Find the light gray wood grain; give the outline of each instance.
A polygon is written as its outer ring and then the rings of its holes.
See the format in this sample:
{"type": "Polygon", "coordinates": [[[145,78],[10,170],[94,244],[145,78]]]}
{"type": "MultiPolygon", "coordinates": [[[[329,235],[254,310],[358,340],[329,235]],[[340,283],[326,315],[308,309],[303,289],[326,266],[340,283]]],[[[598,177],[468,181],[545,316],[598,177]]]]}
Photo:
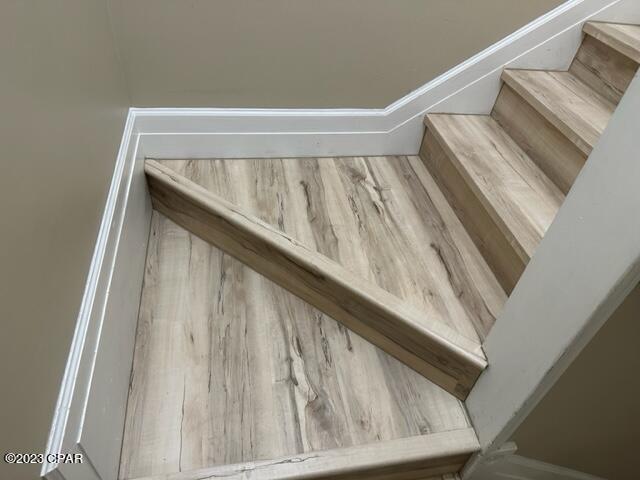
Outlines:
{"type": "Polygon", "coordinates": [[[239,480],[250,478],[254,480],[321,480],[325,479],[346,480],[366,479],[371,480],[424,480],[428,477],[433,478],[436,474],[440,480],[454,480],[457,476],[451,472],[458,472],[472,453],[478,451],[478,443],[472,428],[458,430],[389,441],[355,447],[321,451],[263,461],[247,462],[238,464],[207,468],[186,472],[140,478],[135,480],[212,480],[220,478],[239,480]]]}
{"type": "Polygon", "coordinates": [[[556,184],[564,193],[568,193],[584,162],[605,126],[611,113],[625,91],[638,68],[637,60],[620,52],[619,42],[627,42],[628,48],[633,49],[633,35],[638,35],[640,27],[599,23],[587,23],[584,27],[586,35],[567,73],[555,72],[505,71],[503,77],[507,83],[502,88],[491,114],[518,144],[556,184]]]}
{"type": "Polygon", "coordinates": [[[197,161],[162,161],[166,165],[181,171],[208,190],[232,201],[276,228],[335,261],[360,278],[368,279],[424,312],[428,313],[469,339],[476,341],[485,337],[503,304],[505,296],[498,283],[449,205],[418,157],[357,157],[351,158],[227,160],[197,161]],[[221,186],[232,182],[236,191],[249,193],[233,196],[221,186]],[[282,211],[290,211],[290,215],[281,217],[282,211]]]}
{"type": "MultiPolygon", "coordinates": [[[[517,144],[508,135],[491,116],[475,115],[445,115],[431,114],[426,117],[425,122],[430,133],[434,135],[459,175],[442,177],[449,191],[459,189],[452,182],[463,181],[472,193],[455,203],[458,211],[469,210],[460,218],[469,219],[472,211],[483,209],[497,228],[490,229],[478,224],[478,218],[466,224],[468,229],[481,229],[475,236],[479,239],[482,233],[491,235],[484,249],[494,250],[497,245],[506,243],[495,237],[502,236],[518,258],[517,264],[506,268],[507,272],[516,271],[528,262],[565,197],[517,144]],[[477,207],[472,206],[474,202],[480,203],[477,207]]],[[[505,256],[501,249],[492,253],[488,258],[493,259],[505,256]]],[[[493,267],[498,274],[506,269],[502,264],[497,264],[493,267]]],[[[434,162],[429,162],[430,154],[425,152],[428,163],[435,173],[436,166],[434,162]]],[[[507,290],[514,286],[507,284],[507,290]]]]}
{"type": "Polygon", "coordinates": [[[476,115],[432,115],[427,115],[427,123],[464,178],[507,238],[523,261],[528,262],[555,215],[565,197],[527,155],[490,116],[476,115]]]}
{"type": "Polygon", "coordinates": [[[122,478],[173,472],[345,446],[468,427],[463,407],[456,399],[340,325],[245,266],[156,213],[154,220],[130,392],[121,473],[122,478]]]}
{"type": "Polygon", "coordinates": [[[502,80],[534,107],[552,124],[579,148],[585,155],[589,155],[602,132],[615,108],[615,104],[593,90],[569,72],[532,71],[528,70],[506,70],[502,73],[502,80]]]}
{"type": "MultiPolygon", "coordinates": [[[[349,330],[259,274],[157,213],[154,217],[138,331],[120,478],[155,475],[366,444],[424,434],[464,429],[469,426],[460,401],[349,330]]],[[[340,263],[354,274],[376,283],[420,309],[439,316],[452,328],[478,337],[489,329],[504,300],[504,293],[457,218],[417,157],[381,157],[375,158],[163,161],[166,165],[340,263]],[[396,247],[396,256],[384,252],[396,247]]]]}
{"type": "Polygon", "coordinates": [[[595,22],[587,22],[584,26],[585,33],[597,39],[613,48],[638,63],[640,63],[640,26],[638,25],[607,23],[595,22]]]}
{"type": "Polygon", "coordinates": [[[552,124],[545,119],[538,111],[507,85],[503,86],[498,96],[491,114],[511,137],[555,184],[565,195],[569,191],[586,160],[587,156],[552,124]]]}
{"type": "MultiPolygon", "coordinates": [[[[304,245],[176,172],[149,159],[145,168],[154,207],[184,227],[247,264],[256,270],[344,324],[460,398],[465,398],[480,372],[486,367],[479,343],[467,338],[428,312],[423,312],[373,283],[354,274],[329,258],[304,245]]],[[[309,187],[303,185],[308,208],[310,204],[309,187]]],[[[265,174],[257,177],[262,182],[265,174]]]]}
{"type": "Polygon", "coordinates": [[[438,185],[478,248],[493,270],[502,287],[509,294],[524,270],[525,264],[480,201],[443,149],[431,129],[426,130],[420,151],[420,156],[435,179],[438,185]]]}
{"type": "Polygon", "coordinates": [[[617,104],[630,83],[638,68],[638,63],[598,40],[586,35],[570,67],[569,71],[586,84],[612,102],[617,104]]]}

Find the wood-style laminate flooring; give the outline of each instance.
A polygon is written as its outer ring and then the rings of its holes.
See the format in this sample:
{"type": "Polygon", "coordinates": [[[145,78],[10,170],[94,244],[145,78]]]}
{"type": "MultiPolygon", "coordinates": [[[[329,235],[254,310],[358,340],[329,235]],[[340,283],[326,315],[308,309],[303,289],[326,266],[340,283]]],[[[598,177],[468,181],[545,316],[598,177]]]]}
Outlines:
{"type": "MultiPolygon", "coordinates": [[[[127,479],[315,451],[466,428],[469,424],[463,405],[451,395],[309,305],[161,215],[154,213],[142,296],[121,463],[120,477],[127,479]]],[[[418,157],[359,157],[351,158],[162,161],[166,165],[271,224],[446,323],[471,339],[483,341],[506,297],[418,157]]]]}

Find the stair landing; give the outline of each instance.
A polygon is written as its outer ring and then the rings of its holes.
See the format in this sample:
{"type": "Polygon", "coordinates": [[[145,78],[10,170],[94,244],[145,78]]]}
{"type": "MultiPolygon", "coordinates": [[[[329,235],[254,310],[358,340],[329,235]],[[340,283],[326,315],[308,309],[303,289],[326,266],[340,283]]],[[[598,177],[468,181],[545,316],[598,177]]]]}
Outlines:
{"type": "MultiPolygon", "coordinates": [[[[123,479],[146,477],[173,478],[174,474],[320,452],[372,446],[405,438],[398,452],[425,437],[460,435],[467,441],[465,453],[436,470],[426,470],[424,475],[397,478],[419,478],[457,471],[472,450],[476,440],[461,401],[340,324],[256,272],[155,212],[152,225],[136,345],[120,474],[123,479]]],[[[353,158],[162,161],[162,163],[378,285],[442,321],[470,339],[482,342],[506,296],[418,157],[361,157],[353,158]]]]}
{"type": "Polygon", "coordinates": [[[425,316],[446,324],[469,340],[482,343],[504,303],[505,294],[418,156],[384,156],[378,157],[204,160],[166,160],[161,163],[297,240],[340,264],[360,278],[370,281],[424,312],[425,316]]]}

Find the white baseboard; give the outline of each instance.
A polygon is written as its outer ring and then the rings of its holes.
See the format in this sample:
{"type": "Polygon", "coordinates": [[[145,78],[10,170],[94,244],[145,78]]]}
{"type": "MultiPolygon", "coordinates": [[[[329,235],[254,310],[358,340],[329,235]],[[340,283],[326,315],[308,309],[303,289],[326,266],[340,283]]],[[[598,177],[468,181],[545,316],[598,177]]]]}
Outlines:
{"type": "Polygon", "coordinates": [[[383,109],[340,109],[310,110],[288,109],[134,109],[137,130],[141,133],[141,142],[146,154],[153,158],[270,157],[417,154],[423,134],[422,119],[427,112],[485,114],[490,112],[500,88],[500,74],[505,67],[539,69],[567,69],[579,46],[582,36],[582,26],[587,20],[640,22],[640,3],[635,0],[570,0],[387,107],[383,109]]]}
{"type": "Polygon", "coordinates": [[[47,444],[46,453],[82,453],[85,458],[82,466],[44,463],[41,474],[49,479],[111,480],[117,477],[120,450],[139,301],[142,283],[146,248],[150,226],[151,207],[142,168],[143,157],[135,127],[135,115],[130,114],[127,120],[91,263],[80,310],[47,444]]]}

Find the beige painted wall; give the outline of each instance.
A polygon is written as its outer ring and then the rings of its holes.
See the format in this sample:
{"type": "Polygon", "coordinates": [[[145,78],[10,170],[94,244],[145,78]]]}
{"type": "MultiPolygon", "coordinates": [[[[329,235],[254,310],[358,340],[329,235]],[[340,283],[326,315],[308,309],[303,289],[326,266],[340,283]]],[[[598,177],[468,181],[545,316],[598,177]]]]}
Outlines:
{"type": "Polygon", "coordinates": [[[109,0],[115,22],[115,31],[126,68],[133,103],[137,106],[288,107],[384,107],[559,4],[561,0],[217,0],[109,0]]]}
{"type": "Polygon", "coordinates": [[[640,443],[640,346],[640,284],[631,293],[521,426],[514,436],[521,455],[574,469],[613,480],[634,480],[638,478],[638,447],[640,443]]]}
{"type": "MultiPolygon", "coordinates": [[[[0,433],[0,452],[43,452],[71,340],[100,219],[122,132],[129,100],[116,57],[105,0],[5,0],[0,3],[0,377],[1,384],[0,433]]],[[[15,480],[36,478],[40,466],[10,467],[0,460],[0,478],[15,480]]]]}

